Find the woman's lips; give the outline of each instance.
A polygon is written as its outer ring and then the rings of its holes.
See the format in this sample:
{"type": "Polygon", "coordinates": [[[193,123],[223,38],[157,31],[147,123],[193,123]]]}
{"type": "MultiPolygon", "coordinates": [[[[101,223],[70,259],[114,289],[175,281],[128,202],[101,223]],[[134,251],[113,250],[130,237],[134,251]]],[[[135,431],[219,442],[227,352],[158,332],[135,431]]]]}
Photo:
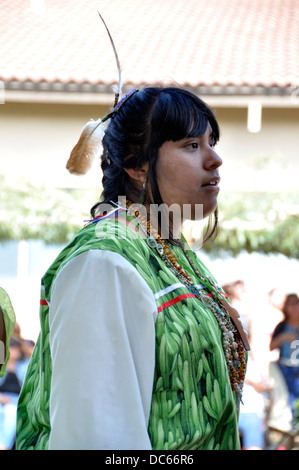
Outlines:
{"type": "Polygon", "coordinates": [[[201,187],[210,190],[215,191],[220,189],[219,186],[220,179],[219,177],[215,177],[210,179],[204,183],[203,183],[201,187]]]}

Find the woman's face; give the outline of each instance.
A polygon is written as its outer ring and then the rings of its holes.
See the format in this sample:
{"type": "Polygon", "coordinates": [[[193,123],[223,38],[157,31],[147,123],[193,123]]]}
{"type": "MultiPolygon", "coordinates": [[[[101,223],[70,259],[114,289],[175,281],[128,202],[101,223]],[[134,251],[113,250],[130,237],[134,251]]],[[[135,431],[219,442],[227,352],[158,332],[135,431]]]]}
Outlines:
{"type": "Polygon", "coordinates": [[[163,202],[169,206],[176,204],[180,205],[182,216],[182,220],[187,219],[197,220],[208,216],[214,212],[217,206],[217,198],[219,191],[219,186],[220,178],[218,170],[222,163],[222,161],[211,145],[211,129],[209,124],[204,135],[200,137],[190,137],[177,141],[165,141],[159,150],[156,172],[158,185],[163,202]],[[191,217],[187,214],[191,213],[191,217]]]}
{"type": "Polygon", "coordinates": [[[294,296],[291,296],[287,301],[285,309],[286,310],[288,319],[291,320],[299,322],[299,301],[298,297],[294,296]]]}

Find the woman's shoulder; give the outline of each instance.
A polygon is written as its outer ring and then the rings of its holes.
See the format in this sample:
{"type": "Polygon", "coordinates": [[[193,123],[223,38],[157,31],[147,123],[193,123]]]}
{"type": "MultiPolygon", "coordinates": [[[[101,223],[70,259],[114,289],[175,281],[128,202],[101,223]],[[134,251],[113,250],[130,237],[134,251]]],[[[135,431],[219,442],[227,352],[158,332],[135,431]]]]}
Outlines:
{"type": "Polygon", "coordinates": [[[136,256],[142,264],[149,260],[150,253],[150,249],[146,242],[146,238],[140,230],[135,231],[135,224],[126,224],[121,221],[110,219],[96,223],[91,229],[92,236],[86,246],[89,248],[93,248],[103,250],[115,252],[123,256],[127,259],[132,261],[136,260],[136,256]]]}
{"type": "MultiPolygon", "coordinates": [[[[119,266],[124,264],[120,261],[122,259],[127,262],[141,274],[143,278],[147,279],[149,284],[152,284],[154,276],[149,261],[151,254],[145,238],[139,233],[135,233],[131,227],[112,219],[108,218],[107,219],[90,223],[77,233],[73,240],[64,248],[42,278],[42,283],[47,291],[47,296],[52,283],[64,269],[71,263],[82,261],[82,256],[89,259],[89,263],[95,260],[103,266],[110,265],[115,263],[119,266]]],[[[126,265],[128,272],[128,263],[126,265]]]]}
{"type": "Polygon", "coordinates": [[[85,252],[93,250],[99,250],[115,252],[130,259],[139,255],[146,259],[148,256],[148,250],[146,245],[140,234],[135,234],[133,230],[124,224],[119,222],[113,218],[108,218],[104,220],[94,220],[89,222],[79,231],[75,235],[69,243],[63,248],[47,271],[44,277],[54,273],[61,269],[74,258],[85,252]]]}

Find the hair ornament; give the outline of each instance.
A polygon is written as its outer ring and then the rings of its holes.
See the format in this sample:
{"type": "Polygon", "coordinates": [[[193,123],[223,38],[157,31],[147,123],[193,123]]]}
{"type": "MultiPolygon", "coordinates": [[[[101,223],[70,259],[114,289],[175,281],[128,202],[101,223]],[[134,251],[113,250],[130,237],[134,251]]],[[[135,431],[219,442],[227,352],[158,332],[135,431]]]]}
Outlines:
{"type": "Polygon", "coordinates": [[[123,97],[116,105],[113,110],[113,114],[114,114],[119,111],[120,107],[134,94],[139,91],[137,88],[134,88],[131,90],[125,95],[123,97]]]}
{"type": "Polygon", "coordinates": [[[115,96],[114,107],[117,105],[119,98],[122,94],[122,84],[123,86],[122,79],[121,68],[119,59],[115,44],[114,43],[113,39],[109,30],[101,14],[98,12],[99,15],[105,27],[111,43],[114,52],[118,73],[118,85],[115,91],[115,96]]]}
{"type": "Polygon", "coordinates": [[[111,158],[109,157],[109,153],[107,149],[103,155],[102,154],[102,158],[105,162],[106,160],[107,165],[110,165],[111,163],[111,158]]]}

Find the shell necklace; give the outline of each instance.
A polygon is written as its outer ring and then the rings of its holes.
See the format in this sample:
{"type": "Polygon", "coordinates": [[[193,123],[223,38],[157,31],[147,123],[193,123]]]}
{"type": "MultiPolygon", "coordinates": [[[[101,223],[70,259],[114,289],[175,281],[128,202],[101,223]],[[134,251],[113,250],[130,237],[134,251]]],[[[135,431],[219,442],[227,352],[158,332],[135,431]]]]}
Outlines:
{"type": "Polygon", "coordinates": [[[229,374],[232,390],[236,392],[241,399],[246,370],[246,357],[245,350],[249,350],[249,346],[246,334],[240,322],[238,312],[230,306],[224,297],[225,295],[212,279],[203,275],[199,270],[186,250],[183,247],[183,251],[191,267],[196,275],[202,282],[205,286],[207,291],[198,289],[189,274],[177,262],[176,256],[171,250],[164,239],[162,239],[157,231],[151,227],[150,221],[147,221],[145,216],[140,213],[139,207],[130,201],[127,201],[127,212],[137,220],[138,224],[145,234],[147,243],[149,247],[157,252],[170,269],[176,276],[188,289],[192,293],[211,310],[217,321],[222,332],[222,344],[229,374]]]}

